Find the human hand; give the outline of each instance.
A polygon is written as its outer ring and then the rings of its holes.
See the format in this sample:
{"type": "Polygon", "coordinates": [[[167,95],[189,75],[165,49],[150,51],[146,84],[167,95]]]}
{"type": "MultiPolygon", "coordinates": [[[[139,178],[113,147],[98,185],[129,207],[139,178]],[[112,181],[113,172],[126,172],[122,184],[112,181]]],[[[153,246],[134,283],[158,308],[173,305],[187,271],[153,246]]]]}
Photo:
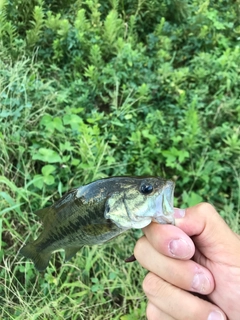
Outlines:
{"type": "Polygon", "coordinates": [[[153,223],[143,229],[145,236],[138,240],[134,252],[135,257],[142,266],[150,271],[143,281],[143,289],[148,299],[147,316],[148,320],[227,320],[240,320],[240,237],[233,232],[210,204],[202,203],[196,206],[186,209],[184,217],[180,218],[184,211],[175,209],[176,221],[176,226],[153,223]],[[208,301],[195,296],[190,292],[196,292],[206,296],[208,301]]]}

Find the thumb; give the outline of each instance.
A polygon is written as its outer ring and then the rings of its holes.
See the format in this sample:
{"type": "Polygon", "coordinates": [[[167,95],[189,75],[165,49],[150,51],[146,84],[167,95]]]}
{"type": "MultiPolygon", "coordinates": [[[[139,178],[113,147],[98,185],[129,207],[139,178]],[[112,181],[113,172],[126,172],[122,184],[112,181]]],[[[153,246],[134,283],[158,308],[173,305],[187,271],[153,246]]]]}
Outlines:
{"type": "Polygon", "coordinates": [[[228,264],[230,260],[232,265],[232,263],[240,266],[240,257],[239,253],[240,245],[240,238],[231,230],[212,205],[205,203],[201,203],[185,210],[185,216],[180,219],[176,219],[175,224],[189,236],[191,237],[199,251],[207,258],[213,261],[228,264]]]}

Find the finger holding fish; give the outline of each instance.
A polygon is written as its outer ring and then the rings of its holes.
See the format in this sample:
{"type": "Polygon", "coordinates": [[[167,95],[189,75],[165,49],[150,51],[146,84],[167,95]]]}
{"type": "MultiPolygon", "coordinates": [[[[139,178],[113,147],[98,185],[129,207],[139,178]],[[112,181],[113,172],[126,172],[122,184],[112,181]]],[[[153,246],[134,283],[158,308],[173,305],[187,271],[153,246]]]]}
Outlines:
{"type": "Polygon", "coordinates": [[[142,229],[147,239],[153,246],[157,251],[164,255],[175,259],[188,260],[194,256],[195,250],[195,246],[191,238],[184,232],[180,229],[173,225],[161,225],[156,223],[152,223],[152,224],[142,229]]]}

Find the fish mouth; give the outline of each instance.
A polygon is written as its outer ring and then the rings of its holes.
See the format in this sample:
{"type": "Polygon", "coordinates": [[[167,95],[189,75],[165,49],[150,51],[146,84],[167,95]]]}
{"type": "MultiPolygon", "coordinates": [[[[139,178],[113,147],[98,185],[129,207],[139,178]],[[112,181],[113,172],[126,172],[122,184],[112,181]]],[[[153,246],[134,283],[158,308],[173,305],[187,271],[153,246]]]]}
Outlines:
{"type": "Polygon", "coordinates": [[[169,223],[174,224],[174,210],[173,203],[174,183],[171,181],[167,181],[166,185],[159,195],[157,197],[155,201],[156,211],[153,217],[152,221],[163,224],[169,223]]]}

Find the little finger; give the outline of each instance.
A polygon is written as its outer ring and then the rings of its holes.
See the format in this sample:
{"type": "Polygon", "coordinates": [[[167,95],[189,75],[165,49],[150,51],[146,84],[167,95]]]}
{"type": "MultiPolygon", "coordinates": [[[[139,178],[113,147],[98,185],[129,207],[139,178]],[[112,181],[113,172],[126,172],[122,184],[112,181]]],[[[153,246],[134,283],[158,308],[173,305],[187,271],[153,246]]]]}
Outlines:
{"type": "Polygon", "coordinates": [[[151,304],[155,305],[155,307],[174,319],[179,320],[197,320],[213,320],[211,319],[225,320],[227,319],[225,315],[218,307],[211,303],[203,300],[192,294],[174,286],[152,273],[148,273],[143,282],[143,289],[145,293],[151,304]]]}
{"type": "Polygon", "coordinates": [[[147,307],[146,311],[146,315],[148,320],[176,320],[176,319],[170,316],[161,310],[159,309],[153,304],[149,301],[147,307]]]}

